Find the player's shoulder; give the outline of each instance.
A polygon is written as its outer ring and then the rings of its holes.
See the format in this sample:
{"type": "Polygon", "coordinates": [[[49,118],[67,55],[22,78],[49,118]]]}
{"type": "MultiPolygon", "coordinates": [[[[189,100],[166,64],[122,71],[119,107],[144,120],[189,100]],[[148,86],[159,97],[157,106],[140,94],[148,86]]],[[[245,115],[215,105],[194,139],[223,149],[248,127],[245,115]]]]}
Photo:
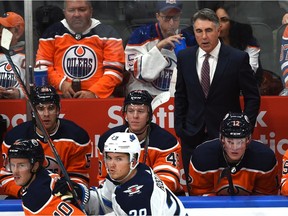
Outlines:
{"type": "Polygon", "coordinates": [[[150,124],[150,128],[151,128],[149,137],[150,141],[149,142],[149,146],[152,147],[158,148],[162,150],[166,150],[174,147],[178,145],[179,145],[177,138],[172,134],[168,131],[162,128],[158,125],[154,123],[152,123],[150,124]]]}
{"type": "Polygon", "coordinates": [[[133,184],[145,185],[145,188],[142,189],[143,193],[151,197],[154,192],[154,194],[157,193],[159,197],[160,196],[161,196],[165,197],[166,195],[167,186],[164,183],[154,172],[151,167],[147,166],[146,164],[140,163],[139,164],[137,168],[137,173],[131,180],[130,184],[135,185],[133,184]]]}
{"type": "Polygon", "coordinates": [[[22,199],[24,206],[30,210],[30,211],[35,212],[39,211],[40,209],[44,207],[51,197],[51,189],[49,186],[52,180],[50,176],[49,175],[47,170],[43,168],[44,169],[39,170],[37,177],[33,182],[33,186],[32,184],[27,191],[28,192],[23,194],[25,195],[22,195],[22,199]],[[38,192],[41,191],[41,193],[38,192]],[[30,201],[33,200],[33,202],[30,201]]]}
{"type": "Polygon", "coordinates": [[[256,155],[259,155],[260,157],[266,155],[264,156],[273,157],[274,159],[275,155],[272,149],[268,148],[270,147],[268,146],[262,142],[254,140],[251,140],[251,141],[248,146],[247,149],[250,152],[256,155]]]}
{"type": "Polygon", "coordinates": [[[268,146],[261,142],[254,140],[252,140],[249,144],[246,150],[245,155],[243,159],[246,161],[248,168],[255,169],[263,171],[268,171],[272,169],[276,164],[277,162],[275,154],[268,146]]]}
{"type": "Polygon", "coordinates": [[[55,139],[71,139],[75,141],[80,144],[86,144],[89,142],[90,138],[88,133],[85,129],[78,125],[74,122],[66,119],[59,119],[60,123],[60,125],[56,133],[52,136],[54,140],[55,139]]]}
{"type": "Polygon", "coordinates": [[[24,122],[16,126],[7,132],[7,133],[4,140],[7,145],[12,145],[16,140],[21,139],[29,139],[33,137],[31,136],[35,133],[34,130],[34,123],[31,121],[26,121],[28,122],[24,122]]]}
{"type": "MultiPolygon", "coordinates": [[[[152,194],[154,185],[153,174],[153,172],[151,168],[144,164],[140,163],[139,163],[137,167],[137,171],[136,175],[134,175],[132,179],[121,185],[121,187],[117,189],[125,193],[125,191],[127,192],[132,185],[137,185],[138,190],[146,194],[152,194]]],[[[130,191],[133,192],[133,190],[130,191]]]]}
{"type": "Polygon", "coordinates": [[[201,152],[210,153],[220,149],[221,148],[221,144],[222,144],[219,138],[214,138],[216,139],[209,140],[202,143],[196,147],[194,151],[199,152],[201,152]]]}
{"type": "Polygon", "coordinates": [[[224,161],[223,156],[222,144],[219,139],[220,138],[215,138],[217,139],[210,140],[203,143],[196,147],[196,148],[193,152],[191,159],[193,166],[198,170],[202,171],[213,170],[218,169],[221,165],[221,161],[224,161]]]}
{"type": "Polygon", "coordinates": [[[79,125],[74,122],[70,120],[61,118],[60,120],[59,118],[60,122],[60,126],[63,127],[69,127],[69,129],[74,130],[79,130],[77,131],[87,133],[86,130],[79,125]]]}

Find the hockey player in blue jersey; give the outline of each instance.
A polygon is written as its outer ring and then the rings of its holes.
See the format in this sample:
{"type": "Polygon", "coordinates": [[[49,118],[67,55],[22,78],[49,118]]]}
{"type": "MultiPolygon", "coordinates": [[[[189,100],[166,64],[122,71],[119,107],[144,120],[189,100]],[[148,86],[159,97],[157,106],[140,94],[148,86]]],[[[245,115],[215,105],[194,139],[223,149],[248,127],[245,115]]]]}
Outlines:
{"type": "Polygon", "coordinates": [[[98,215],[113,212],[117,215],[187,215],[185,208],[179,199],[175,196],[152,170],[151,168],[139,162],[140,150],[141,152],[140,144],[136,135],[132,133],[120,132],[116,132],[109,137],[105,143],[104,149],[105,161],[108,175],[102,188],[94,188],[90,192],[90,198],[86,209],[89,214],[94,214],[98,215]]]}
{"type": "MultiPolygon", "coordinates": [[[[124,132],[115,132],[106,140],[104,148],[105,161],[108,175],[102,187],[100,188],[92,187],[88,195],[87,195],[87,191],[83,190],[82,194],[78,194],[79,197],[90,197],[85,207],[86,211],[89,215],[101,215],[110,213],[114,213],[116,215],[163,215],[167,216],[172,215],[188,215],[182,203],[153,171],[151,168],[144,164],[139,162],[139,158],[141,149],[139,141],[137,137],[134,133],[124,132]]],[[[54,193],[67,194],[68,189],[67,184],[63,184],[63,181],[57,181],[58,184],[54,193]]],[[[77,192],[81,193],[81,190],[77,190],[77,192]]]]}

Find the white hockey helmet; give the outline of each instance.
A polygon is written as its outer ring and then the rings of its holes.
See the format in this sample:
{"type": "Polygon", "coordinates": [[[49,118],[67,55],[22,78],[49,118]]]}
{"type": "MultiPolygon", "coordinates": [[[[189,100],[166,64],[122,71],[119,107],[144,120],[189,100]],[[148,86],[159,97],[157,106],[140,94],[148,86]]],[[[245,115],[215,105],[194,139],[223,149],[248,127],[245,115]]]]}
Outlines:
{"type": "Polygon", "coordinates": [[[109,152],[116,153],[128,153],[130,157],[129,159],[131,163],[135,157],[136,153],[137,155],[137,163],[134,167],[138,166],[140,156],[141,148],[139,141],[137,137],[134,133],[121,132],[117,132],[110,135],[110,136],[106,141],[104,147],[104,151],[105,153],[109,152]]]}

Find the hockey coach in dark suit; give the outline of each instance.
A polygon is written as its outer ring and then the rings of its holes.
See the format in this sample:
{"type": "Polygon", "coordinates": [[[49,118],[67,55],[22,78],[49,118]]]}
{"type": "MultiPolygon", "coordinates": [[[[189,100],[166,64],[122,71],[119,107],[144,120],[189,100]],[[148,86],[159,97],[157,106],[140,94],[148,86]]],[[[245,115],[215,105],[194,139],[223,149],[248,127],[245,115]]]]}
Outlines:
{"type": "Polygon", "coordinates": [[[214,11],[204,8],[193,15],[193,24],[195,37],[199,46],[195,46],[184,50],[179,53],[177,61],[177,77],[175,97],[175,129],[177,136],[181,138],[182,155],[185,172],[187,175],[190,158],[194,149],[201,143],[206,140],[219,137],[219,129],[220,123],[227,112],[244,112],[249,118],[251,123],[255,125],[260,105],[260,96],[258,87],[252,70],[249,64],[249,57],[247,53],[225,45],[218,39],[221,26],[217,16],[214,11]],[[240,95],[243,95],[244,101],[243,111],[240,104],[240,95]]]}

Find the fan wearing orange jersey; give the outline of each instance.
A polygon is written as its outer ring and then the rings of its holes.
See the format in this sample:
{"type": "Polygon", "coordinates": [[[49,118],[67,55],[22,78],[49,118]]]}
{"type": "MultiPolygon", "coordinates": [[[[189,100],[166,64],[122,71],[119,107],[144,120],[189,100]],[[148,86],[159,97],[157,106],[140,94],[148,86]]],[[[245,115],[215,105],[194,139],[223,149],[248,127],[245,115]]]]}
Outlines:
{"type": "Polygon", "coordinates": [[[222,195],[277,195],[279,187],[278,172],[278,164],[274,153],[270,148],[259,142],[251,139],[252,127],[247,116],[242,113],[228,113],[224,118],[220,127],[220,138],[205,142],[196,148],[191,158],[189,170],[189,183],[190,195],[201,195],[205,196],[222,195]]]}
{"type": "Polygon", "coordinates": [[[102,24],[99,20],[92,18],[93,10],[91,1],[83,0],[64,0],[64,11],[65,19],[52,25],[47,29],[39,40],[39,45],[36,57],[36,65],[46,65],[48,68],[48,81],[50,85],[54,86],[63,97],[68,98],[107,98],[111,96],[115,87],[121,83],[123,78],[124,62],[124,50],[122,40],[116,31],[110,26],[102,24]],[[78,90],[73,88],[72,81],[77,80],[80,85],[78,90]]]}

